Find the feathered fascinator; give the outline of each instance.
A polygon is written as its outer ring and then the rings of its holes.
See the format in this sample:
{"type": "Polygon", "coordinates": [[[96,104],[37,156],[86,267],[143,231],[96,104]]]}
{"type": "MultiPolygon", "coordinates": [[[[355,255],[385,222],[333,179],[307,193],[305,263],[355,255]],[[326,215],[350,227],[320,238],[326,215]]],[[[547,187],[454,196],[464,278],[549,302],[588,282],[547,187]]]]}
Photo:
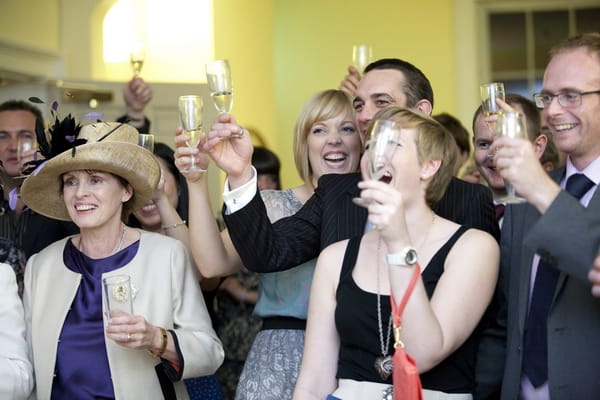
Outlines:
{"type": "MultiPolygon", "coordinates": [[[[37,153],[35,159],[26,163],[27,167],[22,174],[26,176],[34,172],[39,165],[71,148],[75,155],[76,146],[86,143],[87,139],[77,139],[81,129],[81,124],[76,122],[74,117],[70,114],[61,120],[57,112],[58,106],[58,102],[54,101],[51,106],[51,114],[54,120],[53,124],[48,130],[48,137],[42,120],[36,118],[36,125],[35,132],[40,154],[42,158],[38,160],[37,153]]],[[[30,97],[29,101],[33,103],[44,104],[42,100],[36,97],[30,97]]]]}

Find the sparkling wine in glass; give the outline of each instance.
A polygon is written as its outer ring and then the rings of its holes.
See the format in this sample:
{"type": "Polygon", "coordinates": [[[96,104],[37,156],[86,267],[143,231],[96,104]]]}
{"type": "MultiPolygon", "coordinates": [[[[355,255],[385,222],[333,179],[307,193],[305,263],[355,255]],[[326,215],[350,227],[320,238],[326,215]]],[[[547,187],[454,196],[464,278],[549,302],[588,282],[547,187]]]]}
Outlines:
{"type": "Polygon", "coordinates": [[[353,45],[352,58],[352,64],[356,67],[358,71],[362,74],[366,66],[371,63],[372,59],[372,49],[370,45],[365,44],[353,45]]]}
{"type": "MultiPolygon", "coordinates": [[[[527,139],[528,136],[524,114],[517,112],[506,112],[504,111],[499,113],[496,122],[496,135],[499,137],[506,137],[514,139],[527,139]]],[[[508,180],[504,179],[507,195],[499,200],[502,203],[518,203],[525,202],[525,199],[517,195],[513,186],[508,180]]]]}
{"type": "MultiPolygon", "coordinates": [[[[202,114],[203,100],[201,96],[193,95],[187,95],[179,97],[179,112],[180,118],[184,132],[189,138],[187,142],[188,147],[195,148],[203,141],[204,135],[202,131],[202,114]]],[[[196,166],[194,157],[192,154],[190,167],[181,172],[200,172],[207,171],[196,166]]]]}
{"type": "MultiPolygon", "coordinates": [[[[496,101],[498,99],[505,100],[505,91],[503,83],[499,82],[491,82],[493,83],[484,84],[480,86],[480,92],[482,104],[482,108],[483,114],[487,117],[497,115],[501,111],[496,101]]],[[[493,131],[495,128],[495,122],[487,122],[489,128],[493,131]]]]}
{"type": "Polygon", "coordinates": [[[206,64],[206,74],[207,80],[210,90],[211,97],[217,110],[222,113],[228,113],[231,111],[233,103],[233,90],[231,72],[229,65],[228,60],[217,60],[210,63],[206,64]]]}
{"type": "Polygon", "coordinates": [[[130,53],[130,62],[133,72],[135,76],[139,76],[140,74],[145,60],[146,52],[144,44],[139,42],[133,44],[130,53]]]}

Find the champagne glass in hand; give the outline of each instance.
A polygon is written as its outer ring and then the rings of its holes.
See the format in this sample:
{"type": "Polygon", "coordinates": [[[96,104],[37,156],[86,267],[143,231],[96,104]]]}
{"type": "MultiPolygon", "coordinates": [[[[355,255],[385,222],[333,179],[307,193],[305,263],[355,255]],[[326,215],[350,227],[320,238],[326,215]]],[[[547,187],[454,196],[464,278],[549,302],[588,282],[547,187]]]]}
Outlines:
{"type": "Polygon", "coordinates": [[[130,52],[130,61],[134,75],[135,76],[139,76],[145,60],[146,53],[144,44],[140,42],[134,43],[130,52]]]}
{"type": "MultiPolygon", "coordinates": [[[[490,116],[497,115],[501,110],[499,106],[496,101],[498,98],[505,102],[505,91],[503,83],[499,82],[495,82],[491,83],[480,85],[480,91],[482,103],[482,108],[484,116],[488,117],[490,116]]],[[[495,122],[487,122],[489,128],[493,131],[495,128],[495,122]]]]}
{"type": "MultiPolygon", "coordinates": [[[[399,142],[401,133],[401,126],[397,121],[383,120],[376,120],[372,126],[370,139],[367,142],[365,153],[363,156],[367,158],[367,164],[364,173],[363,179],[380,180],[387,183],[386,176],[385,176],[399,142]]],[[[372,202],[361,197],[353,198],[354,203],[363,207],[368,207],[372,202]]]]}
{"type": "MultiPolygon", "coordinates": [[[[188,137],[187,145],[191,148],[197,148],[202,141],[203,137],[202,126],[202,114],[203,100],[201,96],[191,95],[179,97],[179,112],[180,118],[184,132],[188,137]]],[[[180,172],[201,172],[206,170],[202,169],[195,165],[195,157],[191,154],[191,166],[188,168],[180,172]]]]}
{"type": "Polygon", "coordinates": [[[352,60],[352,64],[356,67],[358,71],[362,74],[366,66],[371,63],[372,57],[372,49],[370,45],[365,44],[353,45],[352,60]]]}
{"type": "Polygon", "coordinates": [[[206,72],[207,80],[213,102],[217,110],[222,113],[228,113],[231,111],[233,103],[233,91],[230,67],[227,60],[217,60],[210,63],[206,64],[206,72]]]}
{"type": "Polygon", "coordinates": [[[400,136],[401,128],[398,122],[387,120],[376,120],[373,125],[370,138],[366,152],[367,160],[368,178],[374,180],[379,180],[383,178],[394,154],[395,150],[398,145],[400,136]]]}
{"type": "MultiPolygon", "coordinates": [[[[496,135],[499,137],[506,137],[514,139],[527,139],[527,129],[524,114],[517,112],[504,112],[499,113],[496,122],[496,135]]],[[[514,188],[508,180],[504,179],[507,195],[499,200],[501,203],[518,203],[525,202],[525,199],[517,195],[514,188]]]]}

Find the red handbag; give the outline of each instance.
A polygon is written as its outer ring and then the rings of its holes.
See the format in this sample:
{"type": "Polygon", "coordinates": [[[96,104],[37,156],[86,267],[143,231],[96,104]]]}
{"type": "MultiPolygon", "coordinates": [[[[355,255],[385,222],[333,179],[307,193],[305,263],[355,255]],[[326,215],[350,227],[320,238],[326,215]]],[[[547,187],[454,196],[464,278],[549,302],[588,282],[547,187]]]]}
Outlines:
{"type": "Polygon", "coordinates": [[[392,293],[390,297],[393,316],[394,334],[394,347],[395,349],[393,359],[393,400],[423,400],[422,387],[418,370],[414,359],[409,354],[405,352],[403,343],[400,339],[401,320],[404,309],[420,275],[420,265],[416,264],[408,287],[402,298],[398,308],[392,293]]]}

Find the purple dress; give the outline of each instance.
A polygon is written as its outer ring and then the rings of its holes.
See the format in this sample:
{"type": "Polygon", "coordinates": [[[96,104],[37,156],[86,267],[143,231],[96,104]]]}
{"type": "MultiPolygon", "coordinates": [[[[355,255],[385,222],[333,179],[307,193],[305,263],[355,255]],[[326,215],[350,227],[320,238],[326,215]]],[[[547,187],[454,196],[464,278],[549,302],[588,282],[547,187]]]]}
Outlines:
{"type": "Polygon", "coordinates": [[[135,257],[139,247],[138,241],[113,255],[100,259],[91,259],[81,252],[68,240],[63,253],[63,260],[68,269],[81,275],[80,285],[65,319],[59,339],[51,399],[115,399],[105,344],[102,297],[102,274],[123,267],[135,257]]]}

